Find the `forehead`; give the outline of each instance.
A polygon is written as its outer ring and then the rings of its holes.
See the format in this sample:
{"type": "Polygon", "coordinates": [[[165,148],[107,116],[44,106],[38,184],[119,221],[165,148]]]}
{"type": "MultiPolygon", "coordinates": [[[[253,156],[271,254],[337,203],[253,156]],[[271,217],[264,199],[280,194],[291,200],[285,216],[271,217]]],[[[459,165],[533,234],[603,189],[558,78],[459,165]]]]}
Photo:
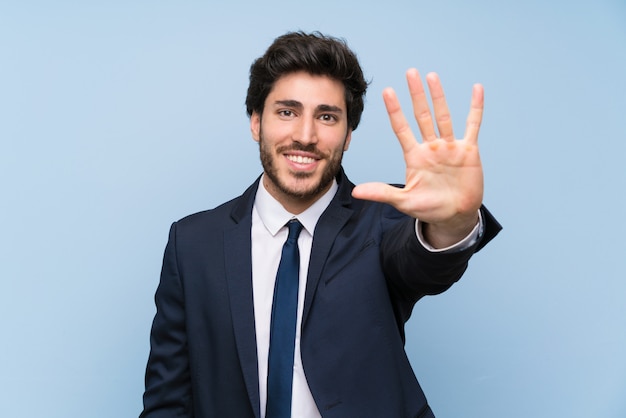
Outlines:
{"type": "Polygon", "coordinates": [[[345,99],[345,88],[341,82],[337,80],[324,75],[314,75],[304,72],[296,72],[281,76],[274,84],[272,89],[266,99],[266,105],[271,105],[279,101],[294,100],[299,102],[305,106],[311,106],[315,107],[323,105],[335,106],[345,110],[346,106],[345,99]]]}

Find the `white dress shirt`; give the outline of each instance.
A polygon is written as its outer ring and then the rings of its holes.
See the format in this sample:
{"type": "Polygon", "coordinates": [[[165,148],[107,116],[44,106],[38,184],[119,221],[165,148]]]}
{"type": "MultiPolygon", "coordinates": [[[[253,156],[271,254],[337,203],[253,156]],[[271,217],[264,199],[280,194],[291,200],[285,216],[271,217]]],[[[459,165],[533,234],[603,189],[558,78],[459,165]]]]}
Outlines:
{"type": "MultiPolygon", "coordinates": [[[[289,220],[297,218],[303,226],[298,241],[300,260],[298,298],[294,361],[294,367],[291,416],[301,418],[321,418],[309,388],[302,364],[300,346],[300,334],[308,267],[312,245],[313,233],[318,220],[333,198],[338,188],[335,180],[330,189],[310,207],[296,216],[290,213],[266,191],[261,178],[257,192],[252,213],[251,241],[252,245],[252,282],[258,365],[261,418],[265,417],[267,397],[267,381],[271,315],[275,280],[281,256],[283,245],[287,238],[288,232],[286,225],[289,220]]],[[[422,237],[420,221],[416,222],[416,233],[421,243],[431,251],[441,251],[462,249],[473,244],[478,237],[482,228],[482,218],[479,223],[467,237],[456,245],[443,249],[436,250],[426,243],[422,237]]]]}

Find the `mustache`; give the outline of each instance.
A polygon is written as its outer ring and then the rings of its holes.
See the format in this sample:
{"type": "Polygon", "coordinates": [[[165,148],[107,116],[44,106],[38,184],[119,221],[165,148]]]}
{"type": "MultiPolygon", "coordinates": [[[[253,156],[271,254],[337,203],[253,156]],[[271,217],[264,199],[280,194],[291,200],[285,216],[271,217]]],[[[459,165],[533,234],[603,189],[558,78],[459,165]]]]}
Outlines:
{"type": "Polygon", "coordinates": [[[321,159],[330,157],[318,149],[315,144],[310,144],[304,145],[298,142],[294,142],[290,145],[287,145],[277,148],[277,153],[281,154],[290,151],[300,151],[314,154],[317,157],[321,159]]]}

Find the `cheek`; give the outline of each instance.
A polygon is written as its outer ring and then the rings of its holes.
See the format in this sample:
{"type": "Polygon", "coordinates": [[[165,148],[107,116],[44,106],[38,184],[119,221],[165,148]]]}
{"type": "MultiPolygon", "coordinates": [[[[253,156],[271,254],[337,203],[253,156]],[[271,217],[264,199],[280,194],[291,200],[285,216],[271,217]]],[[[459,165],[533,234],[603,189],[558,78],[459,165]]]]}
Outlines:
{"type": "Polygon", "coordinates": [[[329,127],[330,126],[325,126],[318,129],[317,133],[318,135],[318,147],[324,147],[328,150],[333,150],[342,151],[347,149],[350,139],[350,133],[346,134],[345,129],[342,129],[335,126],[329,127]]]}
{"type": "Polygon", "coordinates": [[[275,125],[264,125],[262,131],[263,139],[267,142],[274,144],[281,143],[287,141],[291,141],[292,136],[290,131],[287,126],[275,125]]]}
{"type": "Polygon", "coordinates": [[[349,141],[349,139],[346,139],[346,137],[342,135],[342,136],[335,139],[333,146],[333,151],[336,153],[342,153],[348,149],[349,141]]]}

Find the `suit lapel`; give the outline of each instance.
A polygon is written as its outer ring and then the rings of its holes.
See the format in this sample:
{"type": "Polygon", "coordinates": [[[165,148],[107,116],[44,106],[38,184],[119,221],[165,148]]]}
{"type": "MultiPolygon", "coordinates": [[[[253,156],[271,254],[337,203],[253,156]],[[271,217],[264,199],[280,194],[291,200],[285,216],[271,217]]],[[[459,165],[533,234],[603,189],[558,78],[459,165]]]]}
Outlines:
{"type": "Polygon", "coordinates": [[[230,305],[235,338],[242,371],[251,404],[256,417],[260,417],[260,400],[258,378],[258,371],[252,282],[251,247],[251,213],[258,182],[257,180],[243,195],[240,204],[235,207],[231,215],[236,224],[233,228],[224,231],[224,252],[230,305]]]}
{"type": "Polygon", "coordinates": [[[354,186],[347,178],[342,169],[337,177],[339,185],[339,189],[335,197],[320,218],[315,228],[308,271],[303,315],[302,320],[302,327],[305,324],[316,292],[321,275],[323,271],[331,249],[338,234],[353,214],[353,210],[349,208],[351,201],[351,191],[354,186]]]}

